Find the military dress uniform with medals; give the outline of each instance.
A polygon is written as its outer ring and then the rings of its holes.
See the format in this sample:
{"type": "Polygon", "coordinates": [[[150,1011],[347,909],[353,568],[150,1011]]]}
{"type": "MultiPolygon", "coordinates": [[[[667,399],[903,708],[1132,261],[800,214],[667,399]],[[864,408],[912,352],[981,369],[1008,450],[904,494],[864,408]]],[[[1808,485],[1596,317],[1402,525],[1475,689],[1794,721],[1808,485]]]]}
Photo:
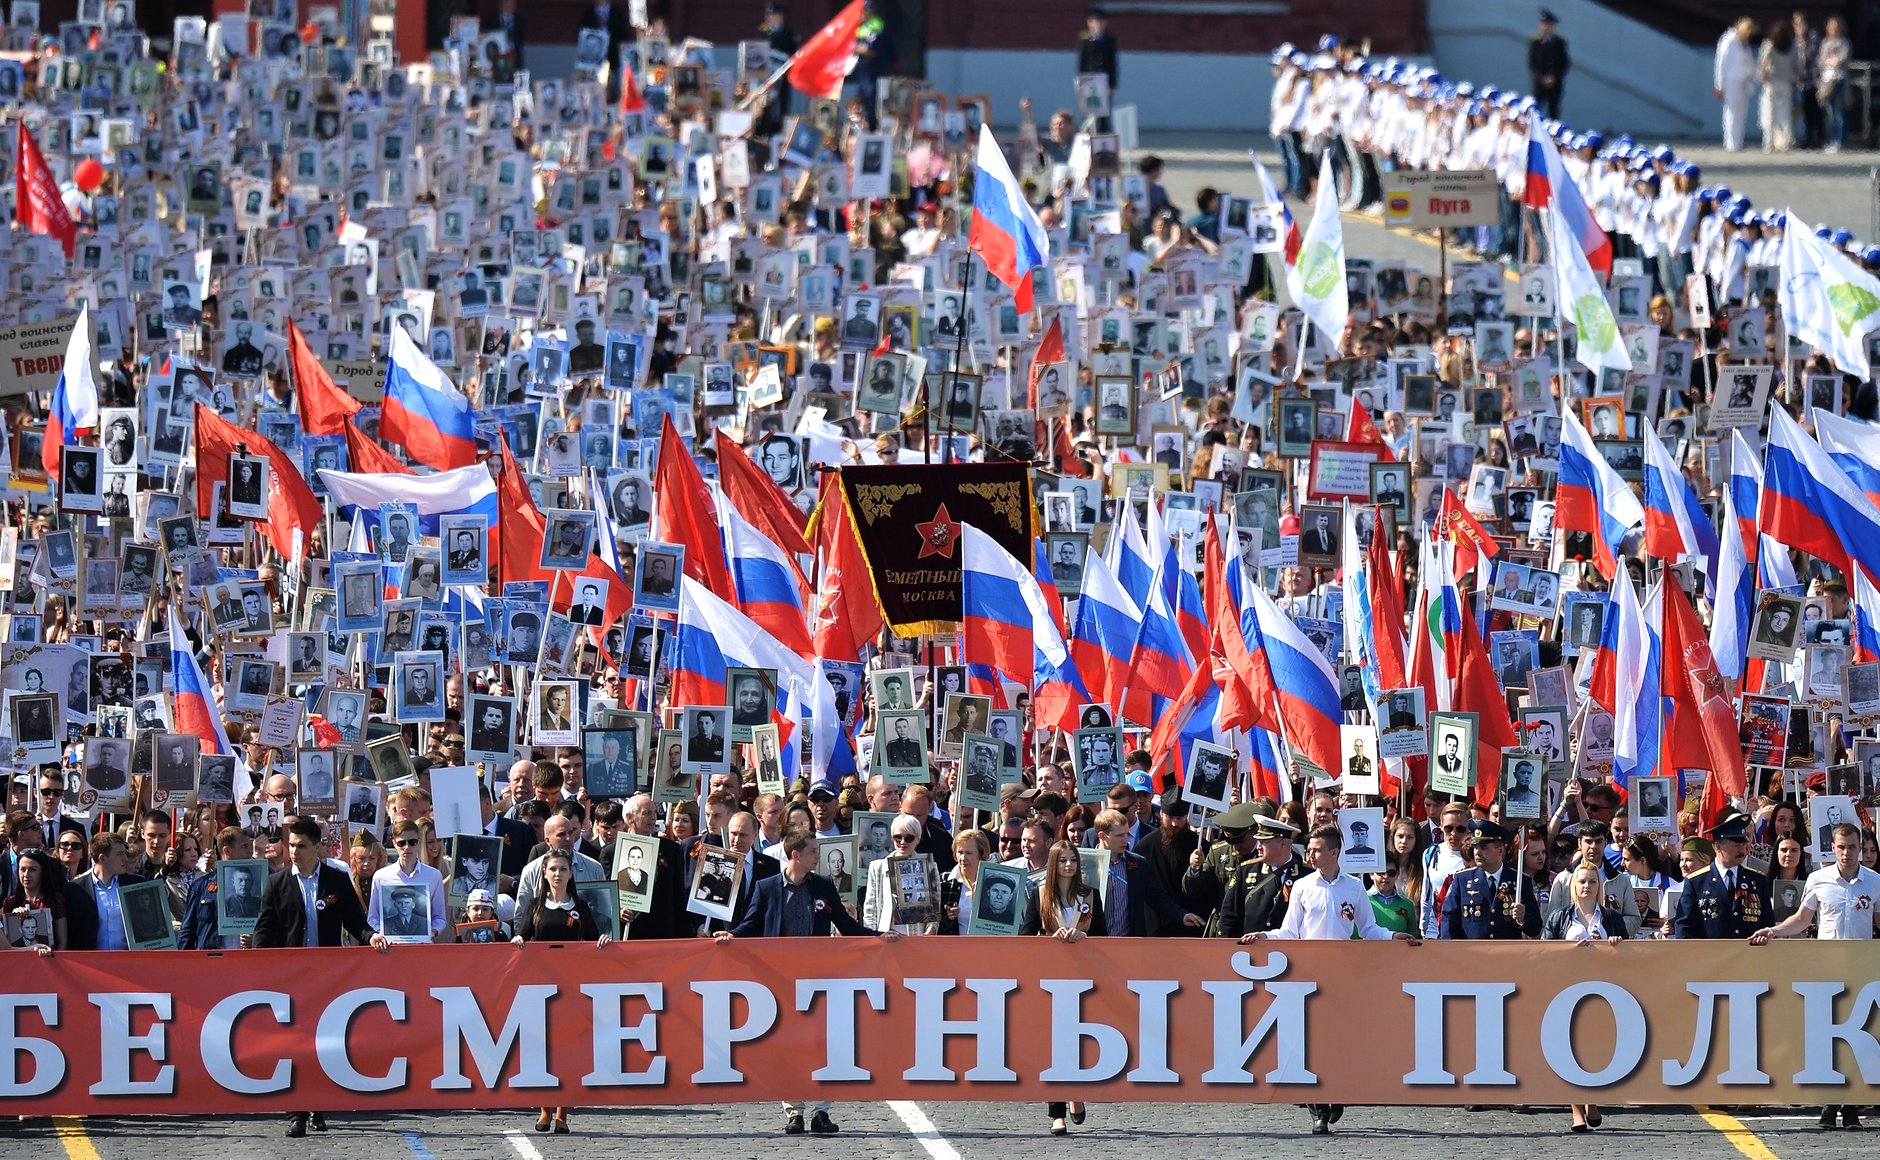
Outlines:
{"type": "MultiPolygon", "coordinates": [[[[1771,888],[1767,877],[1740,864],[1729,868],[1714,864],[1689,876],[1685,881],[1674,920],[1674,936],[1681,939],[1746,939],[1768,923],[1771,888]]],[[[1718,823],[1712,830],[1712,840],[1745,842],[1748,820],[1739,814],[1718,823]]]]}
{"type": "MultiPolygon", "coordinates": [[[[1285,863],[1275,867],[1258,858],[1245,859],[1240,864],[1222,902],[1217,933],[1220,937],[1237,938],[1252,932],[1268,932],[1278,929],[1285,919],[1293,885],[1312,871],[1295,852],[1285,863]]],[[[1256,830],[1256,838],[1290,837],[1297,833],[1292,826],[1263,818],[1256,830]]]]}
{"type": "MultiPolygon", "coordinates": [[[[1543,916],[1531,880],[1506,862],[1493,874],[1480,867],[1470,867],[1455,874],[1447,885],[1443,911],[1443,936],[1453,940],[1515,940],[1540,937],[1543,916]],[[1514,913],[1517,903],[1525,907],[1518,922],[1514,913]]],[[[1478,841],[1510,842],[1507,830],[1492,822],[1477,818],[1470,825],[1478,841]]]]}
{"type": "Polygon", "coordinates": [[[1216,816],[1214,822],[1224,839],[1210,844],[1201,869],[1187,869],[1184,874],[1183,891],[1193,911],[1208,915],[1202,936],[1213,938],[1219,934],[1220,909],[1227,892],[1232,886],[1244,856],[1238,848],[1240,840],[1256,823],[1259,816],[1250,803],[1240,803],[1216,816]]]}

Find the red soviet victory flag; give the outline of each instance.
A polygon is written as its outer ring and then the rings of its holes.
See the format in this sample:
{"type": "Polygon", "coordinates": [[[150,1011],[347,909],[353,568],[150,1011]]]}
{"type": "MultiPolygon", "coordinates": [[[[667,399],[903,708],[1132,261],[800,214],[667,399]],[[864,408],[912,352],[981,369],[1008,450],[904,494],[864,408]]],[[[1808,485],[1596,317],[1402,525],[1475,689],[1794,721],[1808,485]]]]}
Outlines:
{"type": "Polygon", "coordinates": [[[289,362],[294,388],[298,394],[303,431],[308,435],[327,436],[344,433],[346,419],[362,409],[363,404],[338,387],[311,349],[305,337],[290,318],[288,324],[289,362]]]}
{"type": "Polygon", "coordinates": [[[864,15],[864,0],[853,0],[794,54],[788,68],[787,79],[793,87],[812,97],[834,99],[838,97],[855,55],[856,36],[864,15]]]}
{"type": "Polygon", "coordinates": [[[68,260],[74,257],[76,226],[62,199],[57,181],[23,121],[19,126],[17,142],[16,214],[21,225],[27,232],[58,238],[68,260]]]}
{"type": "Polygon", "coordinates": [[[194,414],[197,455],[197,515],[203,519],[213,516],[213,488],[228,477],[230,457],[240,452],[263,456],[269,461],[268,496],[268,519],[257,524],[268,542],[281,557],[292,560],[296,551],[295,535],[299,532],[301,554],[312,552],[311,532],[322,521],[323,509],[303,477],[297,464],[287,453],[256,432],[223,419],[198,402],[194,414]]]}

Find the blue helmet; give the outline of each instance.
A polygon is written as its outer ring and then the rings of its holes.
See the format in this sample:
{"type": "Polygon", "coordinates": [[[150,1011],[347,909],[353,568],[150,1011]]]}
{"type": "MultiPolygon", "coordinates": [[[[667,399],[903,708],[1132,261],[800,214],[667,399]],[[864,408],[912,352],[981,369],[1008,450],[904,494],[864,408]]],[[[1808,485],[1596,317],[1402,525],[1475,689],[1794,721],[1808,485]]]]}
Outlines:
{"type": "Polygon", "coordinates": [[[1850,230],[1841,229],[1832,234],[1831,243],[1837,247],[1843,247],[1855,239],[1850,230]]]}
{"type": "Polygon", "coordinates": [[[1321,36],[1316,47],[1318,52],[1334,52],[1340,45],[1339,37],[1330,34],[1321,36]]]}
{"type": "Polygon", "coordinates": [[[1710,201],[1714,199],[1715,195],[1714,191],[1709,187],[1702,187],[1696,191],[1696,197],[1701,201],[1710,201]]]}
{"type": "Polygon", "coordinates": [[[1866,247],[1859,255],[1861,261],[1868,264],[1880,264],[1880,245],[1866,247]]]}
{"type": "Polygon", "coordinates": [[[1786,229],[1786,214],[1781,212],[1771,212],[1766,216],[1765,224],[1773,228],[1782,229],[1786,229]]]}
{"type": "Polygon", "coordinates": [[[1674,152],[1668,145],[1660,144],[1651,151],[1651,155],[1654,161],[1669,162],[1673,160],[1675,156],[1674,152]]]}
{"type": "Polygon", "coordinates": [[[1683,173],[1694,180],[1701,179],[1702,175],[1701,167],[1697,164],[1689,161],[1682,162],[1683,168],[1683,173]]]}
{"type": "Polygon", "coordinates": [[[1734,196],[1733,192],[1726,186],[1721,186],[1715,187],[1714,196],[1717,201],[1730,201],[1734,196]]]}
{"type": "Polygon", "coordinates": [[[1832,239],[1833,233],[1830,227],[1824,225],[1816,228],[1815,235],[1819,240],[1828,241],[1832,239]]]}
{"type": "Polygon", "coordinates": [[[1725,215],[1727,221],[1732,224],[1744,225],[1751,214],[1747,207],[1736,203],[1732,203],[1725,215]]]}

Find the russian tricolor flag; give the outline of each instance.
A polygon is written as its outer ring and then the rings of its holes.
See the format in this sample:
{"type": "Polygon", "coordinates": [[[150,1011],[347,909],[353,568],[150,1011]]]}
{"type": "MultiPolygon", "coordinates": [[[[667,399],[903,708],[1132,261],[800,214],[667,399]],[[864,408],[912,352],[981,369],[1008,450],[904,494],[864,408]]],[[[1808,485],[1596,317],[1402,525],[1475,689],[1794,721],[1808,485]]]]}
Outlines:
{"type": "Polygon", "coordinates": [[[1559,447],[1556,498],[1556,526],[1563,530],[1593,534],[1595,546],[1595,562],[1603,575],[1610,579],[1618,566],[1617,553],[1626,536],[1644,523],[1645,514],[1638,498],[1598,452],[1590,435],[1568,406],[1563,406],[1562,438],[1559,447]]]}
{"type": "Polygon", "coordinates": [[[778,673],[779,706],[785,720],[810,723],[815,778],[820,779],[826,773],[837,736],[837,717],[833,691],[810,660],[788,648],[736,608],[688,576],[681,580],[678,625],[678,664],[673,674],[671,703],[675,706],[726,704],[726,670],[731,667],[771,669],[778,673]]]}
{"type": "Polygon", "coordinates": [[[475,461],[474,417],[469,402],[399,325],[391,327],[391,347],[381,411],[380,433],[387,441],[405,447],[411,459],[442,471],[469,465],[475,461]]]}
{"type": "Polygon", "coordinates": [[[1880,509],[1880,427],[1857,421],[1822,410],[1815,410],[1814,417],[1816,438],[1831,460],[1840,467],[1876,507],[1880,509]]]}
{"type": "Polygon", "coordinates": [[[1288,267],[1295,266],[1302,246],[1301,232],[1291,212],[1271,181],[1267,171],[1255,151],[1249,149],[1249,156],[1253,164],[1264,204],[1278,206],[1282,217],[1285,234],[1283,250],[1283,260],[1288,267]]]}
{"type": "Polygon", "coordinates": [[[973,192],[973,213],[969,230],[969,249],[980,255],[996,278],[1014,292],[1017,311],[1027,314],[1032,308],[1031,270],[1047,267],[1049,248],[1046,232],[1003,156],[989,126],[982,124],[977,149],[977,167],[973,192]]]}
{"type": "Polygon", "coordinates": [[[1070,657],[1052,616],[1051,608],[1034,576],[990,536],[971,525],[962,525],[962,610],[965,655],[974,662],[986,664],[1029,690],[1040,654],[1052,665],[1063,667],[1070,657]]]}
{"type": "Polygon", "coordinates": [[[1813,555],[1848,573],[1856,563],[1872,576],[1880,576],[1880,513],[1855,483],[1779,405],[1772,406],[1765,465],[1764,490],[1758,515],[1760,530],[1779,543],[1813,555]]]}
{"type": "Polygon", "coordinates": [[[1116,521],[1104,557],[1104,563],[1114,574],[1122,588],[1136,607],[1141,608],[1147,604],[1156,570],[1152,555],[1136,517],[1134,504],[1124,503],[1122,516],[1116,521]]]}
{"type": "Polygon", "coordinates": [[[1590,211],[1572,178],[1566,171],[1553,141],[1531,119],[1529,125],[1523,205],[1534,210],[1544,210],[1553,205],[1583,252],[1589,265],[1603,277],[1611,276],[1612,244],[1590,211]]]}
{"type": "Polygon", "coordinates": [[[1880,589],[1862,572],[1856,571],[1851,578],[1854,586],[1853,614],[1855,642],[1858,662],[1869,662],[1880,658],[1880,589]]]}
{"type": "Polygon", "coordinates": [[[193,735],[200,740],[202,754],[229,755],[235,753],[227,734],[221,714],[213,703],[210,686],[191,649],[176,610],[171,607],[168,617],[174,719],[178,732],[193,735]]]}
{"type": "Polygon", "coordinates": [[[749,618],[785,646],[804,656],[812,653],[804,600],[796,579],[797,573],[782,548],[751,524],[720,494],[718,498],[718,516],[725,535],[738,606],[749,618]]]}
{"type": "Polygon", "coordinates": [[[1090,674],[1085,680],[1108,704],[1118,704],[1131,676],[1130,665],[1143,614],[1094,551],[1087,549],[1081,592],[1077,605],[1070,650],[1079,672],[1090,674]]]}
{"type": "Polygon", "coordinates": [[[1275,707],[1288,748],[1332,775],[1342,769],[1341,712],[1336,678],[1327,659],[1261,587],[1249,585],[1257,632],[1248,642],[1254,657],[1254,695],[1275,707]]]}
{"type": "Polygon", "coordinates": [[[1651,610],[1641,609],[1627,569],[1621,568],[1613,580],[1601,643],[1595,659],[1590,696],[1614,716],[1613,780],[1623,786],[1633,777],[1654,775],[1658,764],[1662,695],[1659,641],[1651,626],[1657,622],[1655,590],[1651,610]]]}
{"type": "Polygon", "coordinates": [[[1683,554],[1701,557],[1704,562],[1707,595],[1715,598],[1719,540],[1698,497],[1657,434],[1648,430],[1643,440],[1645,456],[1644,489],[1645,551],[1673,563],[1683,554]]]}
{"type": "Polygon", "coordinates": [[[1753,514],[1747,540],[1737,503],[1736,490],[1733,486],[1725,491],[1722,533],[1709,639],[1710,649],[1721,671],[1733,681],[1740,681],[1747,656],[1748,632],[1752,616],[1756,574],[1748,548],[1755,538],[1753,514]]]}
{"type": "Polygon", "coordinates": [[[98,420],[98,396],[88,303],[81,302],[80,312],[68,342],[63,366],[52,396],[41,452],[41,462],[49,478],[56,481],[59,477],[62,447],[76,443],[80,434],[96,427],[98,420]]]}

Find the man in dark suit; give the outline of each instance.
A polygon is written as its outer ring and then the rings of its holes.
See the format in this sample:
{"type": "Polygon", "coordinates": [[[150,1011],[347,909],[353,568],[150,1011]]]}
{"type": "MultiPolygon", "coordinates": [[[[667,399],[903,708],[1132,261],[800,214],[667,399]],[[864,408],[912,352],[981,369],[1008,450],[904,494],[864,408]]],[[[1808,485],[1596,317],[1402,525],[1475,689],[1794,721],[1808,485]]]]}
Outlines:
{"type": "Polygon", "coordinates": [[[119,892],[122,887],[145,881],[144,877],[127,871],[130,861],[127,844],[115,832],[107,831],[93,838],[90,844],[91,869],[75,878],[66,888],[67,944],[71,950],[128,950],[125,926],[119,904],[119,892]]]}
{"type": "Polygon", "coordinates": [[[1505,940],[1539,937],[1543,918],[1529,877],[1506,865],[1505,856],[1511,836],[1505,828],[1483,818],[1470,822],[1476,865],[1455,874],[1448,885],[1443,905],[1443,933],[1448,939],[1505,940]]]}
{"type": "Polygon", "coordinates": [[[1740,813],[1732,813],[1716,824],[1711,836],[1717,857],[1713,865],[1686,878],[1674,920],[1674,936],[1681,939],[1747,939],[1766,924],[1770,906],[1770,886],[1767,877],[1742,865],[1748,848],[1747,835],[1748,819],[1740,813]]]}
{"type": "Polygon", "coordinates": [[[634,35],[630,26],[626,6],[622,3],[611,3],[605,0],[590,4],[582,16],[580,28],[585,29],[605,29],[608,38],[606,58],[610,65],[607,96],[610,104],[619,100],[620,86],[618,46],[629,39],[634,35]]]}
{"type": "MultiPolygon", "coordinates": [[[[286,837],[289,865],[272,876],[263,891],[261,911],[249,945],[264,948],[339,947],[343,933],[380,951],[390,951],[391,943],[368,926],[364,907],[347,872],[324,862],[321,825],[312,818],[298,818],[288,827],[286,837]]],[[[319,1113],[291,1112],[285,1134],[289,1138],[304,1138],[310,1125],[317,1131],[325,1131],[324,1117],[319,1113]]]]}
{"type": "Polygon", "coordinates": [[[1314,524],[1301,535],[1299,551],[1303,554],[1319,556],[1336,556],[1338,552],[1338,541],[1329,516],[1324,514],[1314,516],[1314,524]]]}
{"type": "MultiPolygon", "coordinates": [[[[783,840],[784,865],[780,874],[771,875],[755,885],[742,918],[732,930],[717,932],[714,937],[720,944],[738,937],[828,937],[832,927],[847,937],[877,936],[846,910],[833,882],[814,872],[819,862],[819,842],[813,833],[792,830],[783,840]]],[[[819,1134],[833,1134],[840,1129],[830,1118],[828,1101],[810,1101],[811,1118],[808,1129],[819,1134]]],[[[786,1135],[804,1132],[803,1104],[786,1102],[786,1135]]],[[[891,943],[901,938],[897,931],[880,932],[878,936],[891,943]]]]}

